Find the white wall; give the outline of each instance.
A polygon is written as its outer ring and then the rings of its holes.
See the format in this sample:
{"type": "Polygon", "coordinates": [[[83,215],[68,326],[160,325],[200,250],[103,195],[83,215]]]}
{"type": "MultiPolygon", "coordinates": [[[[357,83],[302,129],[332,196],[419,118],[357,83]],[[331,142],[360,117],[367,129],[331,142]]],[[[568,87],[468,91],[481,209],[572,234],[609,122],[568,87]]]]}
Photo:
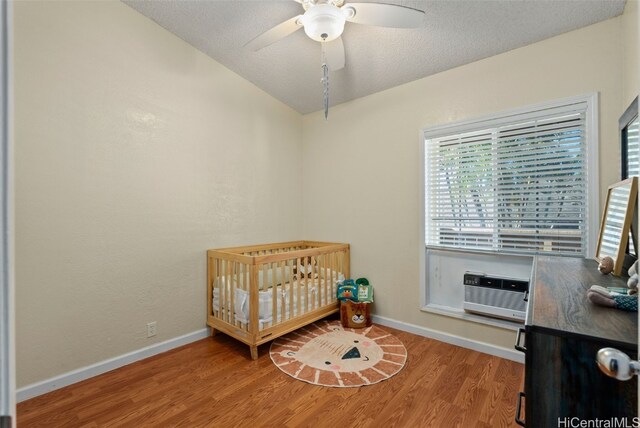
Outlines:
{"type": "Polygon", "coordinates": [[[623,67],[622,71],[623,83],[622,110],[623,112],[640,92],[640,32],[639,21],[640,9],[638,0],[627,0],[622,18],[623,37],[622,40],[623,44],[622,63],[623,67]]]}
{"type": "MultiPolygon", "coordinates": [[[[421,162],[419,131],[425,127],[455,122],[555,99],[594,92],[600,92],[600,185],[601,201],[607,186],[619,178],[619,152],[616,123],[621,112],[621,17],[591,26],[340,105],[331,107],[329,121],[325,122],[320,112],[304,116],[304,162],[305,166],[304,229],[307,238],[349,242],[352,247],[352,271],[355,276],[367,276],[376,289],[375,313],[384,317],[511,349],[514,341],[514,332],[423,312],[420,308],[422,259],[419,252],[424,240],[420,227],[423,208],[420,204],[421,162]]],[[[460,276],[466,268],[460,264],[460,276]]]]}
{"type": "Polygon", "coordinates": [[[626,96],[637,92],[632,54],[622,66],[622,51],[633,50],[631,29],[638,21],[625,16],[331,108],[329,123],[318,112],[304,118],[120,2],[15,2],[17,354],[19,387],[202,328],[205,320],[205,248],[304,238],[351,242],[353,273],[368,276],[376,287],[376,311],[379,315],[510,348],[514,342],[512,332],[420,312],[420,181],[419,130],[423,127],[462,120],[551,99],[600,91],[601,192],[618,177],[617,120],[626,96]],[[146,339],[146,322],[158,321],[158,337],[146,339]]]}
{"type": "Polygon", "coordinates": [[[206,320],[205,249],[214,247],[302,239],[301,162],[302,116],[120,2],[33,2],[15,2],[16,187],[17,381],[19,387],[203,328],[206,320]],[[146,339],[146,322],[157,321],[157,337],[146,339]]]}

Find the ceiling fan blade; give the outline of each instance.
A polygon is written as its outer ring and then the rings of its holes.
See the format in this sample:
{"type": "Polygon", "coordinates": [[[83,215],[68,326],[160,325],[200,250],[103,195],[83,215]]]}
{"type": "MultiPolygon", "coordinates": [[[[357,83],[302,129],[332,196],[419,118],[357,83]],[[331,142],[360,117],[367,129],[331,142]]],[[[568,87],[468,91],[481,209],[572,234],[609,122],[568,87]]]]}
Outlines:
{"type": "Polygon", "coordinates": [[[326,61],[328,68],[332,71],[336,71],[344,68],[345,64],[345,54],[343,41],[341,37],[334,40],[329,42],[323,43],[325,51],[325,55],[326,61]]]}
{"type": "Polygon", "coordinates": [[[354,23],[361,24],[385,27],[404,28],[415,28],[423,26],[425,13],[420,10],[402,6],[382,3],[348,3],[342,7],[346,15],[346,20],[354,23]]]}
{"type": "Polygon", "coordinates": [[[303,15],[299,15],[279,24],[248,42],[245,46],[253,51],[257,51],[278,41],[293,33],[303,27],[303,25],[299,24],[299,20],[303,15]]]}

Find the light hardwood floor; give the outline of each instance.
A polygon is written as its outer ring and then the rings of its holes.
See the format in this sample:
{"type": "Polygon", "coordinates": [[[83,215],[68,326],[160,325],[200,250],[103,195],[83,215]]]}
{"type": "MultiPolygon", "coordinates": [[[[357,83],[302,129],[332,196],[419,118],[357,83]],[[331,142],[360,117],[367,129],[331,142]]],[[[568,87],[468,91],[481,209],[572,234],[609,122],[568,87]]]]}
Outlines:
{"type": "Polygon", "coordinates": [[[523,383],[524,365],[388,328],[382,327],[400,338],[408,349],[408,360],[404,369],[391,379],[375,385],[358,388],[325,388],[304,383],[291,378],[277,369],[270,360],[267,345],[260,346],[258,361],[252,361],[246,346],[222,334],[153,357],[30,400],[19,403],[17,420],[19,428],[36,426],[57,427],[138,427],[142,426],[229,427],[243,426],[304,427],[500,427],[515,426],[514,419],[516,396],[523,383]]]}

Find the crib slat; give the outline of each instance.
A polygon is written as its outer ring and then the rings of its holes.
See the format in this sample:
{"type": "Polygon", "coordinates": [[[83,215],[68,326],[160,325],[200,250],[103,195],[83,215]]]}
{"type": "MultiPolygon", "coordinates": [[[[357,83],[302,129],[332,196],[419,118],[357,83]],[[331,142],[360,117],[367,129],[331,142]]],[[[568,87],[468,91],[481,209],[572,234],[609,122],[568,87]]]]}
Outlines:
{"type": "Polygon", "coordinates": [[[248,325],[249,330],[252,335],[257,335],[259,329],[258,322],[258,313],[259,293],[260,289],[259,286],[258,273],[261,266],[255,265],[251,265],[251,273],[249,287],[249,302],[250,308],[249,327],[248,325]]]}
{"type": "MultiPolygon", "coordinates": [[[[296,288],[300,291],[298,292],[302,292],[302,281],[300,269],[301,269],[300,258],[296,258],[292,260],[295,266],[296,274],[295,280],[296,286],[296,288]]],[[[306,298],[306,294],[305,293],[304,306],[306,312],[307,303],[308,305],[310,300],[306,298]]],[[[302,303],[301,302],[299,307],[303,307],[302,303]]]]}
{"type": "Polygon", "coordinates": [[[249,283],[250,285],[250,265],[244,265],[246,266],[245,268],[244,281],[245,279],[244,290],[247,291],[250,289],[249,283]]]}
{"type": "Polygon", "coordinates": [[[218,274],[217,278],[218,282],[218,307],[219,305],[218,312],[218,318],[222,319],[222,314],[223,296],[224,298],[223,290],[223,286],[222,279],[224,276],[224,260],[219,258],[217,262],[218,266],[218,274]]]}
{"type": "Polygon", "coordinates": [[[335,253],[331,252],[333,253],[330,253],[330,283],[332,287],[335,280],[334,276],[335,268],[335,253]]]}
{"type": "Polygon", "coordinates": [[[267,264],[263,264],[261,268],[262,270],[262,291],[266,291],[267,289],[268,283],[267,268],[267,264]]]}
{"type": "Polygon", "coordinates": [[[308,313],[313,307],[313,300],[314,272],[313,257],[309,257],[307,260],[310,266],[309,270],[306,277],[306,293],[307,297],[305,306],[308,313]]]}
{"type": "Polygon", "coordinates": [[[319,256],[319,297],[320,305],[326,304],[328,302],[326,298],[326,281],[325,260],[325,256],[319,256]],[[324,297],[324,303],[322,302],[324,297]]]}
{"type": "Polygon", "coordinates": [[[308,298],[309,302],[309,310],[311,311],[315,309],[315,304],[313,300],[313,279],[308,275],[310,274],[309,270],[309,266],[311,259],[310,257],[305,257],[304,260],[306,270],[304,280],[308,298]]]}
{"type": "Polygon", "coordinates": [[[230,296],[232,293],[232,270],[233,268],[231,260],[226,260],[226,266],[225,291],[224,318],[227,322],[231,322],[230,314],[233,309],[230,305],[231,300],[230,296]]]}
{"type": "Polygon", "coordinates": [[[219,284],[219,313],[220,317],[224,322],[225,318],[224,314],[226,307],[225,303],[226,291],[226,282],[227,284],[226,277],[226,260],[221,259],[220,262],[220,266],[221,272],[219,284]]]}
{"type": "Polygon", "coordinates": [[[311,301],[311,310],[316,309],[316,295],[315,290],[313,286],[314,285],[313,274],[313,257],[307,257],[307,261],[309,262],[307,272],[307,287],[309,290],[309,298],[311,301]]]}
{"type": "Polygon", "coordinates": [[[284,285],[281,289],[281,293],[279,293],[280,305],[280,322],[284,322],[287,318],[287,309],[285,292],[286,292],[284,285]]]}
{"type": "MultiPolygon", "coordinates": [[[[272,317],[271,325],[274,325],[278,320],[278,288],[274,286],[271,290],[271,319],[272,317]]],[[[264,272],[262,275],[265,276],[264,272]]]]}
{"type": "MultiPolygon", "coordinates": [[[[294,304],[293,297],[293,284],[289,284],[289,319],[293,318],[293,308],[294,304]]],[[[285,284],[284,277],[284,273],[285,261],[283,261],[278,263],[280,266],[280,270],[282,273],[282,290],[283,292],[287,289],[284,288],[285,284]]]]}
{"type": "Polygon", "coordinates": [[[230,301],[229,312],[230,322],[235,325],[235,306],[234,302],[235,296],[235,289],[238,286],[237,281],[237,264],[234,260],[232,263],[232,277],[229,281],[230,289],[230,301]]]}
{"type": "Polygon", "coordinates": [[[208,301],[207,305],[208,309],[208,317],[214,315],[213,300],[213,289],[215,284],[216,272],[216,259],[208,255],[208,274],[207,297],[208,301]]]}
{"type": "Polygon", "coordinates": [[[328,256],[324,254],[323,258],[323,262],[324,270],[323,268],[324,282],[325,300],[325,304],[328,304],[330,300],[330,294],[332,289],[329,284],[330,284],[328,276],[329,263],[328,262],[328,256]]]}
{"type": "Polygon", "coordinates": [[[315,268],[313,271],[313,276],[315,284],[315,288],[316,292],[312,294],[314,294],[314,298],[316,302],[316,310],[322,305],[322,295],[324,294],[322,288],[322,261],[320,256],[315,256],[316,261],[315,268]]]}
{"type": "Polygon", "coordinates": [[[307,260],[310,267],[308,273],[307,271],[306,280],[306,310],[307,312],[311,310],[313,306],[313,293],[312,295],[313,287],[313,260],[310,256],[307,260]]]}
{"type": "Polygon", "coordinates": [[[217,317],[221,319],[222,297],[222,277],[224,276],[223,265],[223,260],[221,259],[217,259],[216,262],[217,267],[216,272],[217,270],[217,274],[218,294],[218,313],[217,317]]]}
{"type": "MultiPolygon", "coordinates": [[[[266,263],[262,265],[262,286],[261,291],[262,291],[266,292],[271,284],[270,285],[269,276],[269,272],[271,271],[270,264],[266,263]]],[[[260,305],[258,305],[258,319],[261,320],[260,307],[260,305]]],[[[272,251],[266,250],[265,249],[264,254],[266,255],[270,253],[272,251]]],[[[260,299],[258,296],[258,300],[260,303],[260,299]]]]}
{"type": "Polygon", "coordinates": [[[287,267],[289,270],[289,288],[290,286],[293,290],[293,287],[295,287],[298,298],[296,305],[296,307],[298,310],[298,315],[300,315],[304,312],[304,308],[302,305],[302,301],[300,298],[300,287],[296,286],[298,285],[293,283],[293,265],[295,262],[295,260],[287,260],[287,267]]]}
{"type": "MultiPolygon", "coordinates": [[[[238,263],[236,275],[236,288],[242,290],[244,290],[244,263],[238,263]]],[[[241,324],[239,320],[235,318],[235,303],[233,307],[234,315],[234,325],[237,327],[241,327],[241,324]]],[[[234,295],[235,297],[235,292],[234,295]]]]}

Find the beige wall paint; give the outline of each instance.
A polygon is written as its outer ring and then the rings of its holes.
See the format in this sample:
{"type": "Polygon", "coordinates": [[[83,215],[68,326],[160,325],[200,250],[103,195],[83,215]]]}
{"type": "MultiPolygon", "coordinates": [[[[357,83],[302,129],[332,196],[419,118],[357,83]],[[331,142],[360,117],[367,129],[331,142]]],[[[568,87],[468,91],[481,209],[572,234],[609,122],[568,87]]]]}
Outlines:
{"type": "Polygon", "coordinates": [[[347,241],[353,245],[352,272],[370,277],[376,286],[377,314],[509,348],[513,345],[513,333],[419,311],[419,130],[423,127],[462,120],[559,97],[601,91],[601,189],[619,176],[616,125],[623,94],[633,93],[633,62],[622,64],[621,51],[633,49],[618,42],[637,21],[625,16],[331,108],[329,123],[318,112],[304,118],[119,2],[17,2],[15,7],[17,344],[19,387],[202,328],[205,312],[204,285],[204,248],[301,238],[347,241]],[[146,322],[158,321],[158,337],[146,339],[146,322]]]}
{"type": "Polygon", "coordinates": [[[224,246],[298,239],[302,238],[301,185],[302,116],[120,2],[28,2],[15,3],[15,101],[17,383],[19,387],[159,342],[205,328],[205,249],[224,246]],[[146,339],[146,322],[157,321],[157,337],[146,339]]]}
{"type": "Polygon", "coordinates": [[[640,11],[638,0],[627,0],[625,7],[624,13],[621,18],[623,27],[623,39],[622,72],[623,82],[622,113],[626,109],[633,100],[640,92],[640,45],[639,40],[640,36],[639,19],[640,11]]]}
{"type": "Polygon", "coordinates": [[[420,311],[420,247],[424,241],[420,231],[422,209],[420,205],[421,161],[419,133],[421,128],[469,119],[510,109],[560,98],[594,92],[600,92],[600,175],[601,199],[607,186],[619,178],[619,151],[617,135],[617,121],[621,111],[621,17],[585,28],[340,105],[331,107],[327,123],[320,112],[304,116],[304,163],[305,169],[304,228],[307,238],[350,242],[352,246],[352,273],[369,277],[376,290],[375,313],[389,318],[512,349],[514,338],[513,332],[420,311]]]}

